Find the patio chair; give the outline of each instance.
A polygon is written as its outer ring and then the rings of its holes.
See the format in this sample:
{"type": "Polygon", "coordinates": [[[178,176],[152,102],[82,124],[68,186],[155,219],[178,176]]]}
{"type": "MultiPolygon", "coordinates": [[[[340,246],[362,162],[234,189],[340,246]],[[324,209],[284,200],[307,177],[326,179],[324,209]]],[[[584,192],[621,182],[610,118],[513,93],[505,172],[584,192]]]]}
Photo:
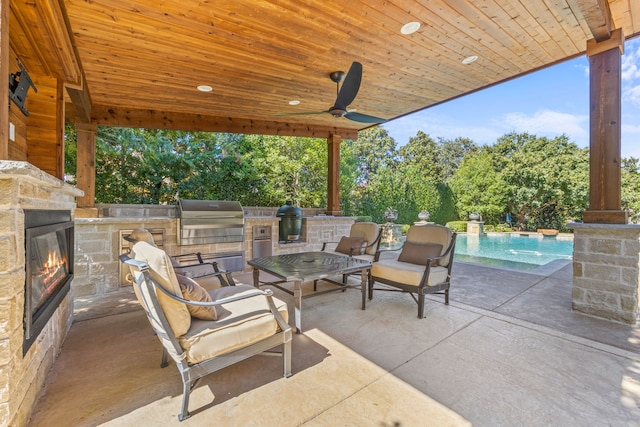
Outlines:
{"type": "Polygon", "coordinates": [[[201,286],[208,290],[212,290],[222,286],[234,286],[235,282],[230,272],[221,270],[215,261],[204,261],[202,254],[199,252],[171,256],[171,261],[174,269],[177,274],[181,274],[194,280],[201,286]]]}
{"type": "MultiPolygon", "coordinates": [[[[172,265],[176,273],[186,276],[192,279],[205,289],[210,290],[224,286],[231,286],[235,285],[232,277],[230,273],[221,271],[216,262],[204,262],[201,252],[170,256],[172,265]]],[[[156,246],[153,236],[146,228],[137,228],[123,238],[131,243],[146,242],[153,246],[156,246]]]]}
{"type": "Polygon", "coordinates": [[[288,324],[288,312],[286,303],[274,298],[270,290],[259,290],[249,285],[224,286],[208,292],[197,286],[188,278],[182,275],[181,280],[190,286],[181,286],[171,264],[170,257],[162,250],[146,242],[138,242],[133,247],[130,256],[123,255],[119,258],[130,267],[134,282],[134,289],[153,329],[163,346],[161,367],[167,366],[167,356],[172,358],[181,376],[183,384],[183,399],[181,412],[178,416],[180,421],[189,417],[188,407],[190,392],[202,377],[257,354],[275,354],[283,357],[284,377],[291,376],[291,328],[288,324]],[[277,352],[267,351],[281,345],[283,350],[277,352]]]}
{"type": "Polygon", "coordinates": [[[344,236],[337,242],[323,242],[321,251],[331,252],[356,257],[367,260],[372,261],[379,247],[382,233],[382,229],[378,224],[371,222],[357,222],[351,225],[349,236],[344,236]]]}
{"type": "MultiPolygon", "coordinates": [[[[350,256],[373,262],[375,255],[379,248],[382,235],[382,229],[377,223],[371,222],[357,222],[351,225],[349,236],[344,236],[337,242],[323,242],[321,251],[350,256]]],[[[317,279],[314,283],[314,292],[317,288],[317,279]]],[[[343,275],[343,282],[346,283],[347,275],[343,275]]]]}
{"type": "Polygon", "coordinates": [[[449,292],[456,238],[456,233],[452,233],[448,227],[432,224],[411,226],[408,231],[402,249],[397,256],[391,257],[382,256],[385,251],[380,250],[376,253],[372,267],[369,273],[369,299],[373,299],[374,284],[377,282],[388,286],[383,288],[375,288],[375,290],[386,290],[408,292],[418,305],[418,318],[424,318],[425,295],[435,293],[445,294],[445,304],[449,304],[449,292]]]}

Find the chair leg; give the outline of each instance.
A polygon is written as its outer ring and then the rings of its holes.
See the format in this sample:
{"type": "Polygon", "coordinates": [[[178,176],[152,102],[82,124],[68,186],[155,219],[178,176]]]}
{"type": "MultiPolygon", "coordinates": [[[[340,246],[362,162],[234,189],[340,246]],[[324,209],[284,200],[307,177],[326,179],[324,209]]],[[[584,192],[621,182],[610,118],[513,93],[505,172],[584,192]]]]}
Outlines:
{"type": "Polygon", "coordinates": [[[373,290],[374,282],[373,278],[369,273],[368,282],[368,296],[369,300],[372,300],[373,296],[373,290]]]}
{"type": "Polygon", "coordinates": [[[168,367],[168,353],[166,349],[166,348],[163,347],[163,350],[161,363],[160,367],[164,369],[167,365],[168,367]]]}
{"type": "Polygon", "coordinates": [[[191,384],[183,379],[183,399],[181,412],[178,416],[179,421],[182,421],[190,417],[189,411],[188,410],[188,406],[190,394],[192,388],[191,384]]]}
{"type": "Polygon", "coordinates": [[[423,320],[424,316],[425,296],[422,292],[418,293],[418,318],[423,320]]]}
{"type": "Polygon", "coordinates": [[[292,372],[291,357],[291,341],[284,343],[282,356],[283,356],[284,377],[286,378],[291,376],[292,375],[291,370],[292,372]]]}
{"type": "Polygon", "coordinates": [[[318,280],[314,280],[313,285],[313,291],[316,291],[317,290],[317,286],[318,280]]]}
{"type": "Polygon", "coordinates": [[[448,287],[445,291],[445,304],[448,305],[449,303],[449,289],[448,287]]]}

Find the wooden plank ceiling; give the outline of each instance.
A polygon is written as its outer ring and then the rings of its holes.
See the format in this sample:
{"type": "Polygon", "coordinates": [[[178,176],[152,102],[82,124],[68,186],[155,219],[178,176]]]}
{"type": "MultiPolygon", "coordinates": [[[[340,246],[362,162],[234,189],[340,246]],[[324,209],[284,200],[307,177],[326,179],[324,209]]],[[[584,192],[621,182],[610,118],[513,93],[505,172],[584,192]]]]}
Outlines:
{"type": "MultiPolygon", "coordinates": [[[[585,53],[587,40],[606,35],[606,0],[324,0],[320,1],[278,0],[66,0],[62,2],[85,79],[84,93],[90,97],[90,104],[78,108],[100,124],[203,129],[323,136],[334,131],[348,136],[371,125],[323,114],[280,116],[276,114],[327,110],[336,98],[336,84],[329,79],[329,72],[348,69],[353,61],[361,62],[364,70],[360,91],[349,109],[390,120],[585,53]],[[405,36],[399,31],[403,24],[414,21],[422,25],[416,33],[405,36]],[[214,89],[208,93],[198,92],[197,85],[208,85],[214,89]],[[479,59],[465,66],[462,59],[474,55],[479,59]],[[300,100],[300,105],[289,105],[290,100],[300,100]]],[[[626,38],[640,34],[640,0],[609,0],[611,28],[621,28],[626,38]]]]}

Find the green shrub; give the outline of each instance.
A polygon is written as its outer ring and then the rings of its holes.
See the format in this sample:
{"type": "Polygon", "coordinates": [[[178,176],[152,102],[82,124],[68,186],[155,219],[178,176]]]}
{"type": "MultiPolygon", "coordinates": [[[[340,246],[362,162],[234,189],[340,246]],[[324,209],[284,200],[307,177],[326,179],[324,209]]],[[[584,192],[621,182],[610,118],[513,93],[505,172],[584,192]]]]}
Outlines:
{"type": "Polygon", "coordinates": [[[502,223],[504,224],[498,224],[495,226],[495,230],[499,232],[511,232],[513,231],[510,225],[506,223],[502,223]]]}
{"type": "Polygon", "coordinates": [[[362,215],[364,216],[356,216],[356,218],[355,222],[371,222],[373,221],[372,216],[362,215]]]}
{"type": "Polygon", "coordinates": [[[402,235],[406,235],[407,232],[410,226],[409,224],[402,224],[402,235]]]}
{"type": "Polygon", "coordinates": [[[467,222],[468,221],[451,221],[444,224],[454,232],[466,232],[467,222]]]}
{"type": "Polygon", "coordinates": [[[485,233],[486,232],[494,232],[496,231],[496,227],[495,225],[487,224],[489,225],[484,225],[483,229],[485,233]]]}

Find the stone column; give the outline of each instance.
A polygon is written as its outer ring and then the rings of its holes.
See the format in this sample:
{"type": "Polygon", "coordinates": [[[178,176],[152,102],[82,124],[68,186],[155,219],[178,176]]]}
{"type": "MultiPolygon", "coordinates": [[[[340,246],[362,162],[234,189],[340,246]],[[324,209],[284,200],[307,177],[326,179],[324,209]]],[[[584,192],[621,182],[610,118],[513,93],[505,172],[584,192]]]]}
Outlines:
{"type": "Polygon", "coordinates": [[[634,324],[639,320],[640,306],[640,225],[626,224],[589,224],[576,223],[568,225],[574,230],[573,276],[573,309],[582,313],[630,324],[634,324]]]}

